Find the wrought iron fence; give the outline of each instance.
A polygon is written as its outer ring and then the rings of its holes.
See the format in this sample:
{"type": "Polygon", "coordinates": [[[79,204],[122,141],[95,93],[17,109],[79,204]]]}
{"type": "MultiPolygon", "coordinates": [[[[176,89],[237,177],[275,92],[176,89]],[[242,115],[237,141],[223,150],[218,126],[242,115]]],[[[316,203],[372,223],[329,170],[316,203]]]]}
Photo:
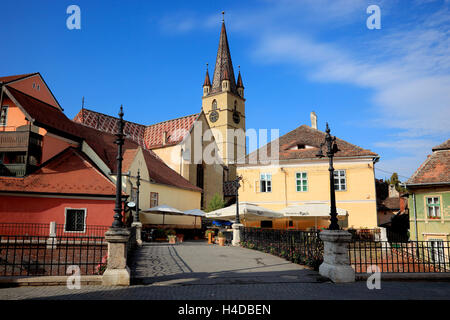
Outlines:
{"type": "Polygon", "coordinates": [[[354,240],[349,246],[349,254],[350,262],[356,273],[366,273],[369,266],[376,265],[381,272],[408,273],[421,273],[450,272],[450,241],[416,241],[408,242],[368,241],[354,240]]]}
{"type": "Polygon", "coordinates": [[[279,256],[295,263],[307,265],[317,270],[323,260],[323,243],[319,237],[319,232],[314,231],[288,230],[261,229],[257,228],[241,228],[241,245],[244,247],[261,251],[279,256]]]}
{"type": "MultiPolygon", "coordinates": [[[[27,236],[51,236],[50,224],[42,223],[0,223],[0,235],[27,236]]],[[[105,232],[110,228],[106,226],[94,225],[86,225],[83,231],[68,231],[64,224],[56,224],[56,228],[55,232],[56,237],[67,237],[71,238],[76,237],[84,237],[82,238],[91,237],[104,237],[105,232]]]]}
{"type": "Polygon", "coordinates": [[[86,225],[83,231],[70,231],[66,230],[66,226],[63,224],[57,224],[56,229],[56,233],[57,237],[104,237],[106,230],[107,232],[109,228],[108,226],[94,225],[86,225]]]}
{"type": "Polygon", "coordinates": [[[84,238],[76,237],[64,237],[0,235],[0,276],[51,276],[66,275],[68,266],[77,265],[80,269],[81,275],[91,275],[96,274],[107,253],[107,248],[106,243],[103,237],[88,237],[84,238]]]}
{"type": "Polygon", "coordinates": [[[43,223],[0,223],[0,235],[14,235],[35,236],[49,236],[49,230],[50,225],[43,223]]]}

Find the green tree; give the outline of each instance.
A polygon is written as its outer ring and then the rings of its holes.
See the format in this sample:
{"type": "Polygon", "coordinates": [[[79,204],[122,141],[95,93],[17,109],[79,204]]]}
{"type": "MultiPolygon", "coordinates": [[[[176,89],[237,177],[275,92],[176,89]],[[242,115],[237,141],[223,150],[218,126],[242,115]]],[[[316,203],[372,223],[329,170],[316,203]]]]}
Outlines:
{"type": "Polygon", "coordinates": [[[206,209],[206,212],[210,212],[224,207],[225,206],[225,202],[222,198],[219,193],[216,193],[211,200],[206,209]]]}
{"type": "Polygon", "coordinates": [[[407,190],[400,185],[401,181],[400,181],[397,173],[395,171],[391,176],[391,178],[386,180],[386,182],[389,184],[387,185],[391,184],[395,185],[396,190],[400,192],[404,192],[407,190]]]}

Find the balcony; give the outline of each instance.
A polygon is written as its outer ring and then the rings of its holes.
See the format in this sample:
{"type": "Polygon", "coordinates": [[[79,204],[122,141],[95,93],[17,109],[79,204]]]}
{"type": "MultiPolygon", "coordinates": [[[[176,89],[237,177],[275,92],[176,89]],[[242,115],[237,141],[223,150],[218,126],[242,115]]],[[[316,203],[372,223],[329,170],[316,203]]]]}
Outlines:
{"type": "Polygon", "coordinates": [[[0,176],[2,176],[23,177],[26,173],[26,164],[20,163],[16,163],[18,164],[0,164],[0,176]]]}
{"type": "Polygon", "coordinates": [[[30,131],[8,131],[6,132],[0,132],[0,152],[15,152],[40,151],[42,148],[42,136],[37,133],[30,131]]]}

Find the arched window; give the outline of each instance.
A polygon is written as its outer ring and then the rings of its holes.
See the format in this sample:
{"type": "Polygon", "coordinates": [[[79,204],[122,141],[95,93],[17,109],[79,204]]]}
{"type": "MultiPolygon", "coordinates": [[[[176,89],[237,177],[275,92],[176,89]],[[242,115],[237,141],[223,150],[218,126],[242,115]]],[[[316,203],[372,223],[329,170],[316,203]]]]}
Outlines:
{"type": "Polygon", "coordinates": [[[234,111],[238,110],[237,109],[237,102],[235,99],[234,104],[234,111]]]}
{"type": "Polygon", "coordinates": [[[217,110],[217,101],[215,100],[213,100],[212,105],[212,110],[217,110]]]}

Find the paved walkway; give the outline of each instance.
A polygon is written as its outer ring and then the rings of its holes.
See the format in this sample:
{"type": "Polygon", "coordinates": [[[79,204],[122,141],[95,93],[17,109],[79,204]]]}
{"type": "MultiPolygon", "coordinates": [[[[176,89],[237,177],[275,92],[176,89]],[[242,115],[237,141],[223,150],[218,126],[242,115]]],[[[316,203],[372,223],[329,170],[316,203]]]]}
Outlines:
{"type": "Polygon", "coordinates": [[[165,244],[147,244],[136,252],[131,268],[133,284],[172,285],[239,284],[283,283],[298,282],[320,282],[327,281],[316,272],[306,267],[291,263],[281,258],[254,250],[228,246],[208,245],[204,241],[198,242],[191,241],[173,246],[165,244]]]}
{"type": "Polygon", "coordinates": [[[302,266],[296,265],[274,256],[248,249],[232,247],[220,247],[216,245],[208,245],[203,242],[187,242],[173,246],[166,244],[147,244],[135,253],[135,262],[131,267],[134,286],[126,287],[83,286],[80,290],[69,290],[64,286],[0,288],[0,300],[13,299],[91,300],[95,299],[116,300],[138,299],[153,300],[244,300],[344,299],[450,299],[450,282],[405,282],[383,281],[380,290],[368,290],[365,281],[348,284],[334,284],[324,279],[316,272],[302,266]]]}

